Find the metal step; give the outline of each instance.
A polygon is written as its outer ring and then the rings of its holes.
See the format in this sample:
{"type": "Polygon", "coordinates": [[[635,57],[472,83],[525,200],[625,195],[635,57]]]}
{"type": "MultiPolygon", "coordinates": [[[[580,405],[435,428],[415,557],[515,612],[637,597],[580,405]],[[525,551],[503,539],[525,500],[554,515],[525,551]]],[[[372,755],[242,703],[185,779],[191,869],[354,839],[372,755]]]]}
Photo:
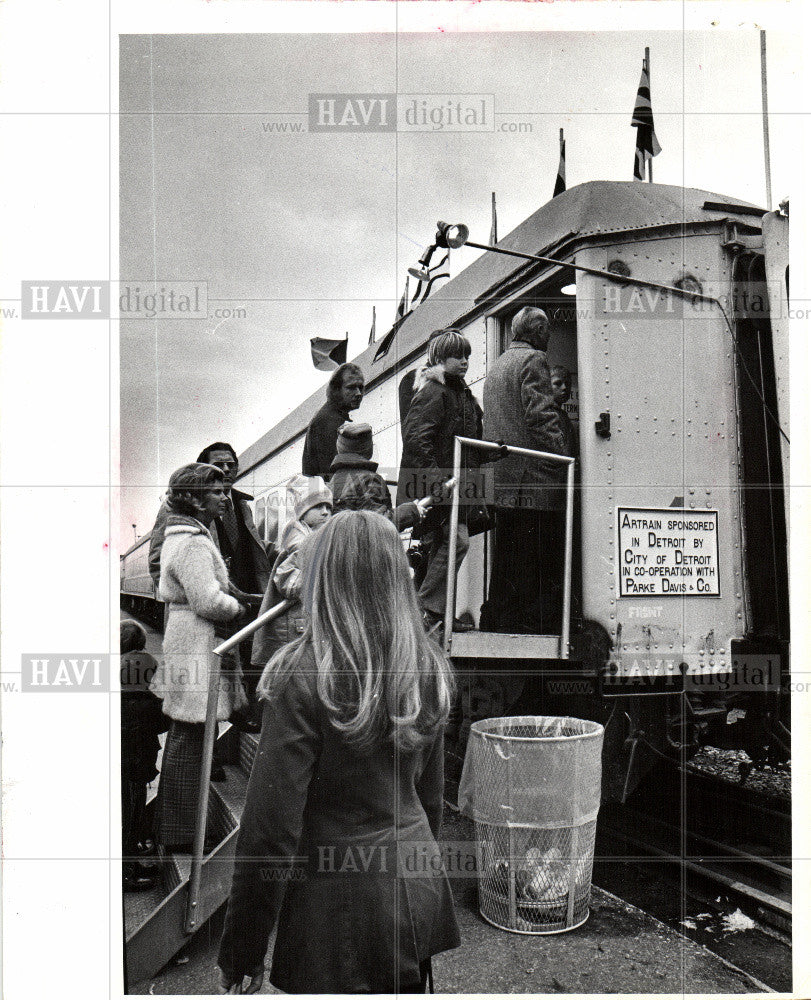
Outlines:
{"type": "Polygon", "coordinates": [[[500,659],[560,659],[560,635],[535,635],[473,631],[452,633],[450,657],[500,659]]]}
{"type": "Polygon", "coordinates": [[[258,735],[242,732],[239,738],[239,752],[240,766],[245,774],[249,777],[257,749],[259,740],[258,735]]]}
{"type": "MultiPolygon", "coordinates": [[[[183,931],[188,901],[188,883],[191,867],[191,855],[162,855],[163,885],[148,893],[124,893],[125,958],[128,988],[158,972],[191,938],[183,931]]],[[[258,742],[257,737],[242,733],[240,737],[240,760],[238,764],[225,765],[226,781],[209,784],[208,833],[217,839],[217,848],[203,860],[200,896],[195,911],[195,930],[200,928],[227,899],[231,884],[238,827],[244,805],[248,778],[258,742]]]]}

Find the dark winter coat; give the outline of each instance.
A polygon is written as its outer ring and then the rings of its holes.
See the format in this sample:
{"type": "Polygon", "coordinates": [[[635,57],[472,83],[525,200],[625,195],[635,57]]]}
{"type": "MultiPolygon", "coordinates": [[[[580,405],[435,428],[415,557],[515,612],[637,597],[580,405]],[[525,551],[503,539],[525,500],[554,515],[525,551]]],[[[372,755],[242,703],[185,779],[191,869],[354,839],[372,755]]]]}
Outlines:
{"type": "Polygon", "coordinates": [[[260,742],[250,779],[237,845],[233,882],[218,963],[228,974],[251,973],[263,962],[271,930],[279,917],[270,981],[285,993],[394,993],[395,983],[418,983],[420,961],[460,944],[450,889],[436,842],[442,811],[443,771],[442,729],[423,751],[396,754],[389,744],[364,757],[356,753],[331,723],[316,693],[315,660],[310,652],[279,696],[265,705],[260,742]]]}
{"type": "Polygon", "coordinates": [[[407,502],[393,509],[388,487],[384,479],[377,472],[378,464],[359,455],[341,452],[334,457],[331,467],[332,476],[330,484],[333,495],[333,512],[367,510],[376,512],[392,520],[399,532],[419,523],[420,517],[415,502],[407,502]]]}
{"type": "Polygon", "coordinates": [[[156,760],[160,749],[159,734],[167,730],[170,720],[163,713],[161,700],[149,690],[149,685],[157,665],[150,653],[133,652],[121,655],[121,771],[123,780],[150,782],[157,775],[156,760]]]}
{"type": "MultiPolygon", "coordinates": [[[[508,445],[566,455],[567,441],[560,410],[554,402],[546,353],[520,341],[514,341],[488,370],[483,393],[484,413],[484,436],[486,440],[501,441],[508,445]]],[[[493,464],[495,506],[541,510],[559,509],[565,500],[566,465],[521,456],[512,455],[493,464]]]]}
{"type": "MultiPolygon", "coordinates": [[[[403,449],[397,495],[397,504],[417,500],[431,494],[438,501],[429,511],[422,526],[424,531],[447,519],[449,501],[443,494],[444,483],[453,475],[454,436],[482,438],[482,410],[462,378],[445,377],[440,366],[425,369],[418,374],[415,385],[416,390],[409,407],[403,432],[403,449]]],[[[462,470],[474,470],[478,468],[481,456],[469,449],[462,449],[462,470]]],[[[469,501],[475,499],[467,494],[468,480],[460,484],[460,497],[469,501]]],[[[464,519],[467,504],[460,505],[460,518],[464,519]]]]}
{"type": "MultiPolygon", "coordinates": [[[[241,547],[236,556],[248,562],[247,570],[254,576],[256,589],[250,588],[247,592],[256,593],[263,593],[267,585],[271,564],[261,539],[258,534],[248,502],[252,499],[249,495],[232,488],[231,493],[235,512],[240,523],[240,537],[241,547]]],[[[151,534],[149,553],[149,571],[157,587],[160,580],[160,559],[167,521],[173,514],[165,499],[160,508],[151,534]]],[[[209,529],[212,539],[222,554],[224,547],[218,534],[224,530],[219,519],[215,518],[209,529]]],[[[241,573],[236,573],[231,575],[243,577],[241,573]]]]}
{"type": "Polygon", "coordinates": [[[305,476],[320,476],[329,479],[331,463],[337,452],[337,442],[338,428],[345,422],[350,420],[349,411],[340,409],[334,402],[328,401],[315,415],[310,422],[306,434],[302,459],[302,471],[305,476]]]}

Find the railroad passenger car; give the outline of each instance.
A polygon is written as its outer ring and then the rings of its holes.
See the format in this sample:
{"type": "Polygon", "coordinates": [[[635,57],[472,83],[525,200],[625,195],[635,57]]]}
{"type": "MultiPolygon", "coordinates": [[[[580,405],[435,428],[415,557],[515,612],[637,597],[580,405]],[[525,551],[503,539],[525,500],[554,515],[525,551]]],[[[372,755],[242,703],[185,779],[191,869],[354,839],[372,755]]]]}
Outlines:
{"type": "MultiPolygon", "coordinates": [[[[374,427],[376,457],[389,482],[395,483],[401,451],[397,389],[405,376],[424,362],[428,337],[438,327],[462,328],[473,345],[468,381],[479,398],[488,366],[508,345],[511,317],[527,303],[545,308],[552,318],[549,364],[565,364],[573,373],[572,413],[579,430],[570,641],[561,649],[558,636],[453,635],[449,650],[463,678],[463,695],[449,735],[460,751],[473,718],[541,711],[586,716],[606,723],[606,794],[623,799],[660,755],[690,755],[703,743],[744,748],[758,764],[788,755],[788,635],[787,499],[783,476],[788,467],[788,218],[711,192],[657,184],[595,181],[568,190],[543,206],[497,244],[499,249],[552,258],[544,262],[486,252],[406,317],[385,356],[375,361],[380,344],[371,345],[355,360],[366,374],[367,392],[357,416],[374,427]]],[[[285,483],[299,472],[306,425],[324,400],[323,390],[309,397],[240,456],[240,486],[255,494],[259,521],[266,505],[285,495],[285,483]]],[[[477,536],[459,575],[456,610],[477,616],[486,593],[490,537],[477,536]]]]}
{"type": "Polygon", "coordinates": [[[158,598],[157,591],[149,571],[148,560],[151,531],[138,539],[120,558],[120,599],[121,607],[155,627],[162,627],[163,619],[163,606],[158,598]]]}

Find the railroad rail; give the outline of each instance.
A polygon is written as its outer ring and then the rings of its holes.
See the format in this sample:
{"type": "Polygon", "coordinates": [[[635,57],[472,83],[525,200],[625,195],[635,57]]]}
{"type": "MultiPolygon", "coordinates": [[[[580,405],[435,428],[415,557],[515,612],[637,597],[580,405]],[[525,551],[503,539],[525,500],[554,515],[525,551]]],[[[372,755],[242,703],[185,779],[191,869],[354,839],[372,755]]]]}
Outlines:
{"type": "Polygon", "coordinates": [[[786,933],[791,931],[792,901],[791,815],[788,801],[783,809],[781,800],[690,768],[674,768],[669,780],[660,780],[643,785],[627,804],[604,804],[599,817],[599,831],[611,840],[632,849],[638,860],[654,857],[676,864],[687,891],[712,899],[717,891],[737,902],[746,913],[786,933]],[[711,887],[714,892],[700,894],[700,889],[711,887]]]}

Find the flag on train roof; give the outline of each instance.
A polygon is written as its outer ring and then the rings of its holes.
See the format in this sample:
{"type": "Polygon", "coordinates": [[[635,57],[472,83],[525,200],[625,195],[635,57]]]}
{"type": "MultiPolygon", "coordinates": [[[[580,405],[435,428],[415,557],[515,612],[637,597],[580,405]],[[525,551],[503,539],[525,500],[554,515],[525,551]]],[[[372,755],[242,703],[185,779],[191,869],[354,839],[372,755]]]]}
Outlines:
{"type": "Polygon", "coordinates": [[[310,338],[312,359],[315,369],[323,371],[333,371],[346,362],[347,357],[348,333],[344,340],[335,340],[320,338],[310,338]]]}
{"type": "Polygon", "coordinates": [[[407,274],[404,291],[398,306],[395,322],[401,321],[405,316],[409,310],[408,295],[409,297],[409,277],[407,274]]]}
{"type": "Polygon", "coordinates": [[[409,280],[407,275],[406,278],[405,289],[398,306],[394,323],[382,340],[374,356],[372,364],[387,354],[394,340],[397,331],[404,320],[410,312],[408,296],[409,294],[409,280]]]}
{"type": "Polygon", "coordinates": [[[497,244],[498,240],[497,231],[497,221],[496,198],[496,193],[492,191],[491,214],[490,244],[493,245],[497,244]]]}
{"type": "Polygon", "coordinates": [[[420,304],[426,300],[430,293],[434,282],[440,279],[450,277],[449,264],[450,251],[448,250],[440,262],[432,267],[428,266],[425,270],[427,277],[419,280],[415,292],[411,300],[411,304],[412,308],[416,305],[420,304]]]}
{"type": "Polygon", "coordinates": [[[654,156],[658,155],[662,150],[655,133],[650,90],[649,65],[644,59],[641,77],[631,124],[637,131],[633,179],[644,180],[646,168],[654,156]]]}
{"type": "Polygon", "coordinates": [[[370,331],[368,345],[374,344],[376,337],[376,309],[374,305],[373,306],[372,325],[370,331]]]}
{"type": "Polygon", "coordinates": [[[559,166],[554,188],[553,197],[555,197],[566,190],[566,157],[564,131],[560,129],[559,143],[560,147],[559,166]]]}

